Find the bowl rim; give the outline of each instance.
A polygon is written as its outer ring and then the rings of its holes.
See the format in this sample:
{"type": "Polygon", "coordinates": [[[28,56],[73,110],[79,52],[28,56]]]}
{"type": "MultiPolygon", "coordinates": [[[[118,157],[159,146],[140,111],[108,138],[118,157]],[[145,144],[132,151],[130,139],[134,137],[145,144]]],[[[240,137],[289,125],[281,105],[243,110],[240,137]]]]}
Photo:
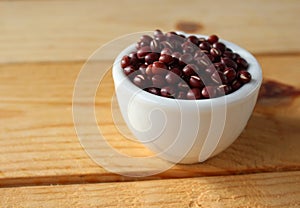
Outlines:
{"type": "MultiPolygon", "coordinates": [[[[122,89],[125,88],[132,93],[136,93],[136,98],[152,103],[160,104],[161,105],[176,106],[179,104],[188,105],[196,103],[203,107],[208,107],[210,108],[212,104],[217,105],[224,105],[224,99],[227,104],[240,102],[257,92],[261,85],[262,81],[262,71],[260,65],[256,59],[250,52],[243,48],[229,41],[222,39],[218,40],[223,43],[235,52],[237,53],[249,63],[249,67],[247,70],[251,74],[252,78],[250,82],[244,85],[236,91],[226,95],[220,97],[214,98],[193,100],[183,99],[173,99],[155,95],[145,91],[132,83],[124,73],[120,65],[120,61],[124,55],[127,55],[131,52],[136,51],[135,44],[130,45],[120,52],[118,56],[115,58],[112,69],[112,74],[115,86],[116,92],[118,87],[122,84],[122,89]]],[[[186,36],[194,35],[199,38],[201,37],[205,38],[209,37],[207,35],[186,33],[179,31],[174,31],[178,34],[182,34],[186,36]]]]}

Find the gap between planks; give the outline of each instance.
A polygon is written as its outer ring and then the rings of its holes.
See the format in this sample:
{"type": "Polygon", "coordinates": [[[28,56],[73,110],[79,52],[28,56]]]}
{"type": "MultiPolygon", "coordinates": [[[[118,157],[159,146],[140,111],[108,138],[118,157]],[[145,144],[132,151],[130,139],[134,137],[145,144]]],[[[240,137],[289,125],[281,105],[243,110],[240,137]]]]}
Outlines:
{"type": "MultiPolygon", "coordinates": [[[[16,114],[12,111],[6,116],[17,117],[22,124],[16,128],[15,121],[3,123],[2,127],[12,127],[20,132],[14,132],[1,127],[2,138],[0,142],[4,143],[15,144],[14,142],[20,142],[19,136],[31,136],[31,143],[42,147],[38,141],[50,141],[54,144],[45,143],[44,149],[34,152],[28,144],[24,144],[23,154],[7,154],[3,156],[11,161],[2,163],[2,169],[5,174],[0,180],[0,184],[7,187],[16,185],[23,186],[30,185],[91,183],[136,180],[109,173],[90,161],[77,144],[79,142],[73,137],[65,137],[66,133],[72,135],[71,121],[67,119],[69,115],[64,106],[72,103],[67,101],[61,105],[53,105],[53,109],[47,108],[49,112],[44,112],[44,108],[48,106],[46,101],[53,102],[60,100],[68,101],[71,97],[72,85],[81,63],[73,64],[68,62],[63,64],[57,63],[46,64],[0,65],[2,85],[14,90],[6,95],[5,91],[0,91],[2,98],[16,98],[20,100],[11,100],[3,105],[3,113],[13,105],[15,109],[19,110],[16,114]],[[66,113],[66,119],[56,123],[55,117],[48,117],[47,124],[51,126],[48,130],[40,129],[43,123],[39,123],[33,118],[38,118],[43,114],[51,116],[52,112],[66,113]],[[46,154],[42,152],[56,145],[60,141],[68,141],[68,145],[59,145],[64,161],[54,162],[59,158],[52,152],[46,154]],[[31,80],[38,91],[26,91],[27,86],[23,86],[23,83],[27,83],[31,80]],[[61,94],[48,94],[51,84],[60,89],[61,94]],[[72,76],[66,80],[60,69],[68,69],[72,76]],[[31,99],[39,94],[39,99],[31,103],[24,104],[24,99],[31,99]],[[26,75],[27,70],[36,72],[36,79],[32,81],[31,74],[26,75]],[[21,95],[27,95],[20,97],[12,92],[18,93],[20,85],[24,91],[21,95]],[[70,147],[75,148],[75,156],[70,155],[68,151],[70,147]],[[7,75],[16,75],[12,81],[6,80],[7,75]],[[25,114],[18,115],[19,111],[31,112],[30,116],[25,114]],[[35,155],[33,161],[30,154],[24,151],[30,150],[35,155]],[[45,81],[48,82],[47,88],[39,88],[45,81]],[[46,94],[41,101],[40,89],[46,94]],[[62,126],[61,122],[68,125],[58,129],[55,127],[62,126]],[[25,165],[20,163],[20,159],[25,160],[25,165]],[[28,129],[27,121],[32,122],[28,129]],[[79,166],[73,165],[75,159],[79,166]],[[37,127],[33,131],[29,131],[33,127],[37,127]],[[23,72],[25,76],[19,77],[23,72]],[[50,159],[49,163],[45,163],[50,159]]],[[[145,180],[175,178],[184,178],[213,175],[224,175],[252,173],[271,171],[283,171],[300,170],[300,164],[296,154],[298,141],[294,140],[299,132],[297,122],[299,117],[293,118],[299,114],[294,105],[288,106],[257,105],[257,111],[264,115],[267,109],[269,113],[281,114],[287,118],[288,123],[277,120],[269,120],[256,114],[250,123],[246,133],[230,148],[222,154],[204,164],[192,166],[179,166],[169,171],[153,177],[141,179],[145,180]],[[266,133],[265,139],[260,139],[254,131],[257,123],[262,124],[272,131],[259,127],[258,131],[266,133]],[[280,135],[280,130],[284,131],[288,135],[280,135]],[[273,136],[272,140],[267,138],[273,136]]],[[[298,57],[286,56],[278,59],[273,57],[263,57],[259,58],[266,68],[265,73],[267,78],[274,76],[293,83],[299,88],[298,75],[298,57]],[[281,75],[282,71],[279,63],[291,63],[295,63],[290,68],[290,73],[281,75]]],[[[12,145],[12,150],[19,151],[17,145],[12,145]]],[[[10,149],[3,147],[6,152],[10,149]]],[[[128,146],[124,145],[125,151],[128,146]]],[[[107,82],[107,86],[112,86],[107,82]]]]}
{"type": "Polygon", "coordinates": [[[185,179],[148,181],[117,183],[85,184],[28,187],[6,188],[0,189],[1,198],[0,205],[2,207],[69,207],[171,207],[169,208],[178,207],[219,207],[230,208],[253,207],[283,207],[298,208],[300,205],[300,171],[296,172],[276,173],[264,173],[238,176],[189,178],[185,179]]]}
{"type": "Polygon", "coordinates": [[[201,174],[192,172],[189,176],[181,177],[180,172],[176,178],[176,171],[174,169],[171,177],[168,171],[156,175],[145,177],[131,177],[123,176],[112,173],[107,172],[106,174],[101,173],[97,174],[65,175],[41,176],[17,178],[0,178],[0,188],[19,187],[37,186],[58,185],[66,185],[83,184],[108,183],[121,182],[154,181],[159,180],[180,179],[199,178],[206,177],[239,176],[256,174],[277,173],[288,173],[294,171],[300,171],[299,167],[292,168],[290,167],[286,169],[275,168],[266,170],[264,169],[259,170],[257,169],[244,171],[239,173],[234,171],[227,171],[215,173],[213,172],[203,173],[201,174]]]}

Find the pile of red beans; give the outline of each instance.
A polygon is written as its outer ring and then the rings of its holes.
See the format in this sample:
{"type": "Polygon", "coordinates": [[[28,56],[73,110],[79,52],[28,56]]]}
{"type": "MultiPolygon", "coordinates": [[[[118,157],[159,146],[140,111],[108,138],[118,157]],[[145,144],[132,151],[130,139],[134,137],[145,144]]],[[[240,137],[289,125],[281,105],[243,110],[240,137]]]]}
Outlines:
{"type": "Polygon", "coordinates": [[[153,37],[146,35],[142,36],[136,45],[136,51],[124,56],[121,61],[121,66],[125,74],[135,85],[148,92],[157,95],[170,98],[183,99],[207,99],[222,96],[233,92],[237,90],[247,83],[251,81],[251,74],[247,71],[248,65],[246,60],[226,46],[224,43],[220,42],[218,36],[212,35],[207,38],[199,38],[193,35],[187,36],[173,32],[164,33],[159,30],[155,30],[153,37]]]}

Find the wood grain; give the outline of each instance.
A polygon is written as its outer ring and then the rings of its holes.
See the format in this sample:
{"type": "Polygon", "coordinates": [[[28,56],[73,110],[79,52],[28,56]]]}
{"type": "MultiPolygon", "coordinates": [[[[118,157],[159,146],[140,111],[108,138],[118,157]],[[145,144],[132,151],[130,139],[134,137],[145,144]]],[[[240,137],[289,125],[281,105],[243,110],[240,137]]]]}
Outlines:
{"type": "Polygon", "coordinates": [[[184,1],[178,0],[162,3],[158,0],[153,0],[151,5],[160,5],[154,9],[136,0],[132,0],[124,2],[114,1],[79,0],[73,1],[66,0],[58,1],[43,1],[28,0],[24,1],[0,1],[0,63],[55,61],[69,61],[86,60],[92,52],[105,43],[123,35],[144,31],[152,31],[157,28],[165,30],[185,30],[189,32],[208,34],[215,33],[226,39],[236,43],[255,53],[300,53],[300,47],[300,20],[299,16],[300,4],[298,0],[283,1],[279,0],[252,0],[241,3],[237,0],[224,1],[218,0],[212,4],[210,0],[190,1],[184,1]]]}
{"type": "Polygon", "coordinates": [[[137,182],[72,185],[45,186],[31,187],[6,188],[0,189],[0,193],[1,197],[0,206],[4,208],[9,207],[92,207],[179,207],[185,207],[198,208],[202,207],[209,208],[222,207],[226,208],[259,207],[265,208],[278,207],[283,207],[296,208],[300,206],[300,171],[296,172],[255,174],[238,176],[212,177],[205,177],[190,179],[164,180],[137,182]]]}
{"type": "MultiPolygon", "coordinates": [[[[9,186],[43,184],[60,184],[133,180],[139,179],[125,177],[111,173],[94,163],[83,150],[76,135],[72,118],[72,95],[75,81],[83,62],[63,62],[61,63],[1,64],[0,69],[0,187],[9,186]]],[[[284,97],[281,99],[270,102],[259,102],[254,113],[245,130],[236,142],[224,152],[202,164],[192,165],[177,165],[167,171],[149,178],[139,178],[148,179],[193,177],[207,175],[222,175],[290,170],[300,170],[300,159],[299,154],[300,142],[299,137],[300,133],[299,122],[300,111],[299,107],[300,101],[299,97],[284,97]]],[[[113,86],[111,75],[107,74],[99,88],[96,98],[96,114],[99,125],[108,142],[120,152],[134,156],[141,156],[152,155],[142,145],[124,138],[117,130],[113,123],[111,112],[111,98],[113,94],[113,86]]],[[[300,88],[298,78],[300,65],[299,56],[275,57],[263,56],[258,58],[262,64],[265,76],[291,85],[298,89],[300,88]],[[289,65],[289,73],[282,73],[282,63],[289,65]]],[[[109,63],[103,61],[103,65],[109,63]]]]}
{"type": "MultiPolygon", "coordinates": [[[[220,1],[194,0],[184,1],[176,0],[143,2],[135,0],[123,1],[85,0],[38,1],[34,0],[0,0],[0,207],[181,207],[244,207],[300,207],[300,107],[300,84],[299,79],[300,37],[300,1],[294,0],[285,1],[277,0],[254,0],[241,2],[237,0],[220,1]],[[121,175],[131,173],[138,175],[160,170],[159,163],[152,158],[138,168],[134,168],[133,164],[123,159],[126,169],[108,159],[105,166],[96,164],[84,150],[77,135],[72,116],[72,97],[76,79],[84,63],[93,52],[104,44],[123,35],[146,31],[152,31],[157,28],[167,31],[175,30],[208,35],[214,33],[245,48],[256,55],[263,68],[264,82],[256,108],[246,128],[237,140],[224,152],[202,164],[188,165],[175,165],[166,171],[147,177],[136,178],[121,175]],[[120,171],[120,175],[107,170],[107,163],[120,171]]],[[[154,154],[134,139],[121,118],[113,93],[113,84],[110,72],[108,72],[98,87],[94,103],[87,102],[87,96],[92,95],[88,90],[83,91],[84,97],[76,101],[83,110],[95,107],[96,126],[100,129],[108,144],[121,153],[136,157],[150,156],[154,154]]],[[[126,41],[115,42],[115,47],[107,48],[94,64],[101,73],[111,64],[113,56],[126,41]]],[[[83,125],[89,139],[97,137],[90,123],[85,121],[83,125]]],[[[87,90],[97,84],[96,76],[91,76],[82,84],[87,90]]],[[[101,155],[109,156],[107,148],[95,146],[91,148],[101,155]]]]}

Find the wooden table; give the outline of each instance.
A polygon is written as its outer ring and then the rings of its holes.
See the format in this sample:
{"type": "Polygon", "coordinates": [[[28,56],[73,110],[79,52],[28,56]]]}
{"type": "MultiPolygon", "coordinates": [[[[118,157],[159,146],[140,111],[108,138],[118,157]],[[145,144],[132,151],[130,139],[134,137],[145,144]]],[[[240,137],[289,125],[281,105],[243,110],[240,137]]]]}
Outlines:
{"type": "MultiPolygon", "coordinates": [[[[18,0],[8,1],[0,0],[0,7],[0,207],[300,207],[300,61],[300,2],[296,0],[283,1],[279,0],[227,1],[144,1],[95,1],[75,0],[50,1],[18,0]],[[263,89],[255,110],[245,130],[233,145],[221,154],[201,164],[191,165],[177,165],[166,171],[154,176],[141,178],[127,177],[109,172],[91,160],[81,146],[75,132],[72,116],[72,97],[75,81],[81,68],[91,53],[105,43],[125,34],[156,29],[157,28],[207,34],[215,33],[223,38],[239,44],[253,53],[262,65],[264,77],[263,89]]],[[[143,156],[152,154],[140,144],[124,139],[114,126],[110,110],[113,87],[111,76],[107,74],[103,85],[107,91],[100,90],[96,98],[97,120],[108,136],[108,142],[122,153],[143,156]]],[[[102,60],[104,65],[110,60],[102,60]]]]}

